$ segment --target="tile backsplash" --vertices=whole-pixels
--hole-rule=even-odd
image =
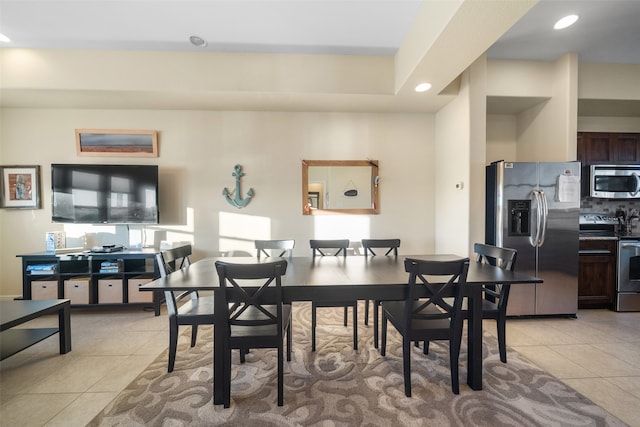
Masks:
[[[625,211],[632,209],[640,209],[640,200],[621,200],[601,199],[597,199],[586,197],[581,199],[580,209],[581,213],[605,213],[614,216],[616,211],[620,210]]]
[[[597,213],[606,214],[609,216],[615,217],[617,211],[622,211],[626,213],[633,209],[640,210],[640,200],[622,200],[600,199],[595,199],[588,197],[581,199],[581,204],[580,213]],[[627,225],[628,229],[626,232],[629,234],[636,234],[640,233],[640,224],[637,218]],[[620,231],[617,226],[615,230]],[[624,226],[621,230],[625,230]]]

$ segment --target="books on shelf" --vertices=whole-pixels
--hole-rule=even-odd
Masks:
[[[56,274],[57,270],[57,264],[53,263],[54,264],[33,264],[27,266],[27,271],[32,275],[47,275]]]
[[[117,261],[104,261],[100,264],[100,268],[99,272],[102,273],[118,273],[121,271],[120,267],[120,263]]]

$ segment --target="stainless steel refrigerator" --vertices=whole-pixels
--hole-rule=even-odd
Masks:
[[[517,249],[516,271],[537,276],[544,280],[542,284],[511,285],[507,310],[508,315],[575,315],[577,311],[578,289],[579,220],[580,200],[580,162],[543,163],[498,161],[486,167],[486,214],[485,241],[489,244]]]

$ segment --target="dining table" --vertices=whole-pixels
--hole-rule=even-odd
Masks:
[[[406,298],[408,275],[404,264],[405,258],[436,261],[446,261],[464,258],[454,254],[420,254],[395,256],[349,256],[287,257],[287,268],[282,280],[282,298],[285,303],[300,301],[328,302],[350,300],[402,300]],[[469,316],[467,328],[467,383],[472,390],[482,390],[482,284],[524,284],[543,283],[540,278],[482,263],[470,261],[465,294],[468,298]],[[193,290],[221,292],[215,264],[218,260],[231,263],[256,263],[273,262],[277,257],[212,257],[199,260],[186,267],[139,287],[144,291],[178,291]],[[213,377],[214,387],[214,404],[223,404],[223,364],[214,362],[221,360],[224,349],[224,334],[214,333]],[[215,317],[216,326],[226,323],[227,311],[222,298],[216,298]],[[434,283],[441,279],[433,276]]]

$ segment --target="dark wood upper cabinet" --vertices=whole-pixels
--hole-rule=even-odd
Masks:
[[[619,133],[617,134],[610,134],[613,141],[612,148],[613,146],[613,157],[614,161],[623,162],[638,162],[640,159],[640,141],[639,134],[623,134]]]
[[[640,163],[640,133],[617,133],[595,132],[578,132],[577,143],[577,160],[581,161],[583,165],[615,163]]]

